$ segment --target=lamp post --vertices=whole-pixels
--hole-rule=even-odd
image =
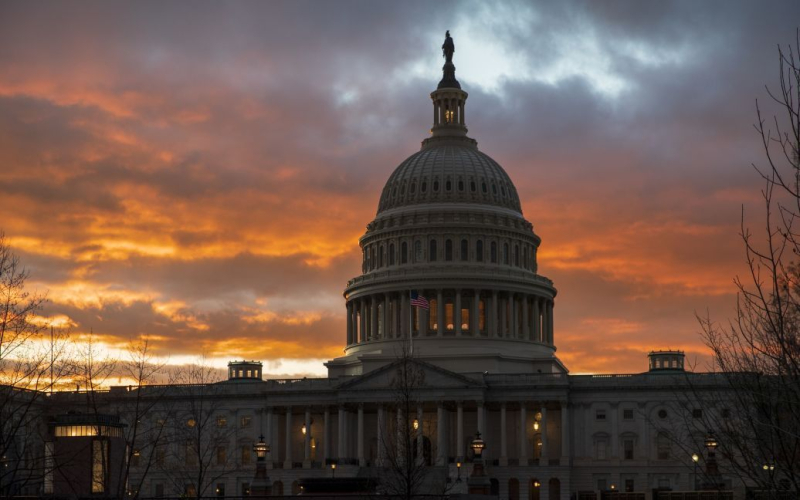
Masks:
[[[474,439],[471,442],[470,446],[474,454],[473,465],[473,470],[471,475],[468,479],[468,494],[481,494],[486,495],[490,494],[490,487],[491,483],[489,478],[485,473],[483,457],[482,455],[486,445],[479,432],[477,432]]]
[[[694,483],[693,490],[696,491],[698,482],[697,479],[697,474],[699,458],[700,458],[698,454],[694,452],[691,456],[692,462],[693,460],[694,472],[694,477],[693,481]]]
[[[456,482],[459,483],[461,482],[460,472],[461,468],[462,465],[460,461],[458,461],[456,462],[457,472],[457,478]]]
[[[265,458],[270,449],[268,444],[264,441],[264,437],[262,434],[257,442],[253,445],[253,450],[256,455],[256,471],[254,481],[251,487],[251,495],[255,497],[268,497],[271,493],[271,487],[269,479],[267,475]]]
[[[335,462],[332,462],[331,464],[332,478],[336,479],[335,478],[335,474],[336,468],[337,466]]]
[[[716,489],[720,486],[719,476],[719,472],[715,456],[715,451],[718,446],[718,442],[713,433],[709,432],[705,439],[704,444],[707,450],[708,456],[706,463],[706,473],[708,478],[708,482],[706,486],[707,489]]]

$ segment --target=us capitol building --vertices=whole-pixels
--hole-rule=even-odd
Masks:
[[[379,478],[385,474],[399,415],[396,386],[397,364],[409,359],[420,375],[414,398],[413,422],[416,460],[440,477],[450,493],[465,493],[473,455],[469,446],[478,431],[485,442],[485,468],[494,495],[511,500],[599,498],[601,493],[620,492],[618,498],[653,498],[653,490],[691,491],[697,487],[698,471],[690,456],[667,433],[677,425],[676,405],[684,379],[696,375],[685,371],[683,353],[675,351],[650,352],[650,371],[631,375],[571,375],[556,355],[555,302],[557,291],[552,281],[538,272],[537,252],[542,240],[522,212],[519,194],[508,174],[467,135],[466,104],[468,96],[456,78],[451,37],[447,36],[442,80],[430,95],[433,111],[430,137],[394,170],[383,189],[376,213],[359,242],[363,256],[362,273],[348,282],[345,289],[347,324],[343,356],[327,361],[328,377],[264,381],[259,361],[231,362],[228,380],[216,384],[140,388],[114,387],[97,397],[102,408],[126,421],[133,395],[155,401],[140,420],[151,426],[172,424],[167,444],[133,449],[130,483],[141,497],[172,496],[204,492],[205,496],[248,495],[256,469],[251,447],[262,436],[269,449],[264,460],[273,496],[299,494],[307,478]],[[211,447],[204,487],[195,473],[175,474],[202,466],[202,446]],[[194,432],[207,419],[209,444],[181,437]],[[53,415],[82,400],[82,395],[56,394],[62,402]],[[410,304],[413,293],[428,299],[429,309]],[[197,405],[201,394],[207,407]]]

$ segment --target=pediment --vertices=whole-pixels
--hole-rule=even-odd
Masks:
[[[408,366],[408,370],[421,381],[419,389],[456,388],[481,388],[486,387],[482,380],[476,379],[447,370],[440,367],[423,361],[413,359],[405,361],[401,359],[381,367],[368,373],[347,381],[337,387],[341,390],[387,390],[397,386],[398,374],[402,369],[404,365]]]

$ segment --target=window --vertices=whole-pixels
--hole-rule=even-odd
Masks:
[[[389,247],[388,262],[389,265],[392,266],[395,264],[395,247],[394,243],[390,243]]]
[[[439,182],[438,180],[434,180],[433,185],[433,190],[434,192],[438,192],[439,190]]]
[[[429,329],[434,330],[438,330],[438,299],[431,299],[429,303]]]
[[[482,184],[482,191],[485,195],[488,192],[486,183],[484,181]]]
[[[462,238],[461,242],[460,255],[461,261],[468,261],[468,248],[469,244],[468,240]]]
[[[657,452],[657,458],[660,460],[667,460],[670,458],[670,454],[671,448],[669,439],[667,435],[661,432],[656,438]]]
[[[224,416],[218,416],[216,420],[216,425],[221,428],[227,426],[227,418]]]
[[[424,193],[426,192],[427,188],[427,184],[424,180],[421,185],[421,192]]]
[[[252,417],[250,416],[242,416],[240,420],[240,427],[242,428],[246,428],[250,426],[251,425]]]
[[[192,428],[194,428],[197,424],[196,420],[193,418],[189,418],[186,423],[187,427]]]
[[[596,410],[596,420],[601,421],[605,421],[606,419],[606,410],[604,409],[600,409]]]
[[[476,261],[479,262],[483,262],[483,241],[479,239],[476,243]]]
[[[380,268],[384,266],[384,249],[383,245],[381,245],[378,250],[378,267]]]
[[[520,264],[519,245],[515,245],[514,250],[514,265],[518,267],[520,266]]]
[[[190,440],[185,443],[184,448],[184,453],[185,465],[190,466],[197,466],[197,455],[195,452],[192,442]]]
[[[241,448],[241,464],[244,465],[249,465],[251,462],[251,446],[247,445],[242,445]]]
[[[450,191],[452,190],[452,184],[450,179],[447,179],[445,185],[445,190],[449,192]]]
[[[624,439],[623,442],[623,456],[625,460],[633,460],[634,456],[634,439]]]
[[[509,247],[508,243],[504,243],[503,250],[503,264],[508,265],[509,263]]]
[[[452,240],[448,239],[445,242],[445,260],[448,261],[452,261],[453,259],[453,247]]]
[[[161,467],[165,466],[165,459],[166,455],[164,447],[160,447],[156,449],[156,455],[155,462],[156,466]]]
[[[197,492],[195,486],[192,484],[186,484],[184,490],[184,496],[189,498],[193,498],[197,496]]]
[[[702,409],[693,409],[692,413],[692,417],[695,419],[701,419],[702,417]]]
[[[164,496],[164,484],[162,483],[156,483],[154,486],[154,496],[158,498],[160,498]]]
[[[417,262],[422,262],[423,258],[422,244],[421,241],[417,240],[414,244],[414,261]]]
[[[461,180],[459,180],[458,183],[458,190],[461,192],[465,191],[464,190],[464,182]]]
[[[607,480],[604,478],[602,478],[597,480],[597,489],[601,491],[606,491],[607,489]]]
[[[725,408],[721,410],[721,414],[722,418],[730,418],[730,410],[726,408]]]
[[[633,420],[634,418],[634,410],[632,409],[623,409],[623,419],[626,420]]]
[[[470,188],[471,192],[476,192],[476,185],[475,181],[471,181],[470,184]]]
[[[227,461],[227,454],[226,447],[224,446],[218,446],[217,448],[216,457],[217,461],[217,465],[225,465]]]
[[[131,465],[137,468],[140,464],[140,460],[141,454],[140,450],[136,449],[135,449],[132,454],[131,461]]]
[[[250,496],[251,492],[250,485],[250,483],[242,483],[241,488],[241,492],[242,496]]]
[[[108,455],[109,451],[108,440],[98,440],[92,441],[92,493],[104,493],[106,488],[106,474],[108,463]]]
[[[412,182],[409,190],[410,194],[414,194],[416,189],[416,183],[414,182]]]
[[[634,484],[634,479],[625,479],[624,482],[624,491],[627,492],[634,492],[635,490]]]
[[[445,326],[448,331],[454,331],[454,306],[452,302],[447,302],[445,305]]]
[[[434,263],[437,259],[437,244],[436,240],[432,239],[429,243],[429,261]]]
[[[408,261],[408,254],[407,256],[408,251],[408,247],[407,242],[402,242],[401,245],[401,263],[405,265]]]
[[[490,247],[490,259],[491,263],[497,263],[497,243],[493,241],[492,240]]]
[[[607,459],[607,451],[608,443],[607,438],[603,437],[604,438],[598,438],[595,443],[596,453],[596,458],[599,460],[603,460]]]
[[[664,409],[662,409],[658,411],[658,414],[657,414],[660,419],[665,419],[667,416],[667,411]]]
[[[216,486],[215,493],[216,491],[216,496],[220,498],[224,498],[225,496],[225,483],[217,483]]]

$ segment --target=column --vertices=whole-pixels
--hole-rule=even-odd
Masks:
[[[472,336],[476,338],[480,336],[480,290],[474,290],[473,304],[471,316],[472,330]]]
[[[538,342],[542,342],[541,329],[540,315],[539,304],[539,298],[534,295],[533,302],[533,340]]]
[[[345,441],[344,437],[345,429],[345,410],[343,406],[338,407],[338,427],[337,446],[338,450],[337,455],[337,460],[341,460],[345,458]]]
[[[506,403],[501,403],[500,420],[500,432],[501,442],[499,464],[500,466],[504,466],[508,465],[507,450],[507,427],[506,422],[507,416]]]
[[[566,401],[561,404],[561,463],[562,466],[568,466],[571,454],[570,451],[570,442],[569,438],[570,434],[568,409],[568,405]]]
[[[461,299],[461,290],[457,289],[456,294],[454,308],[454,324],[456,336],[462,336],[462,322]]]
[[[388,293],[384,294],[384,299],[382,315],[382,327],[383,325],[382,339],[386,339],[390,338],[389,315],[390,297]]]
[[[527,441],[527,416],[525,402],[520,402],[520,428],[519,451],[519,466],[527,466],[528,462],[527,452],[528,448]]]
[[[584,407],[585,417],[585,434],[584,438],[585,446],[585,457],[594,458],[594,445],[592,436],[594,423],[594,417],[592,413],[592,405],[589,403],[585,403]]]
[[[507,306],[506,299],[497,297],[500,301],[500,326],[498,334],[499,338],[505,338],[507,329],[506,330],[507,310]]]
[[[352,301],[348,301],[346,306],[347,312],[347,346],[353,343],[352,339],[353,337],[353,317],[352,319],[353,308]]]
[[[444,328],[445,324],[443,294],[443,292],[440,288],[437,292],[437,336],[443,336]]]
[[[553,345],[554,342],[553,328],[554,324],[553,313],[553,308],[554,304],[552,300],[547,301],[547,315],[548,323],[547,327],[548,337],[548,342]]]
[[[312,436],[311,427],[311,413],[310,408],[306,408],[305,413],[305,421],[304,423],[306,431],[304,435],[304,455],[303,468],[311,468],[311,434]]]
[[[367,334],[366,325],[367,321],[366,300],[362,298],[363,299],[359,299],[360,309],[360,319],[359,323],[360,331],[360,335],[359,342],[361,343],[366,342],[367,338]]]
[[[500,329],[498,325],[498,292],[493,290],[492,292],[490,324],[490,328],[495,334],[490,336],[499,337],[500,335]]]
[[[268,467],[271,467],[272,465],[273,456],[272,451],[275,445],[273,438],[274,434],[273,429],[273,408],[269,407],[267,410],[266,437],[267,443],[269,446],[269,450],[266,457]]]
[[[515,293],[511,293],[509,297],[510,309],[510,338],[517,339],[518,337],[518,322],[517,301]]]
[[[464,438],[463,415],[463,402],[459,401],[457,404],[457,433],[456,438],[457,442],[456,451],[457,461],[463,462],[465,457],[464,450]]]
[[[291,407],[287,407],[286,411],[285,420],[285,452],[284,469],[292,469],[292,411]]]
[[[403,462],[402,461],[406,456],[406,446],[407,442],[404,433],[405,426],[403,420],[403,416],[402,409],[398,407],[396,414],[396,452],[398,456],[399,461]],[[410,436],[409,439],[410,442]]]
[[[417,459],[417,463],[424,463],[424,439],[423,434],[424,428],[423,418],[424,414],[422,405],[417,406],[417,417],[418,427],[416,430],[416,439]]]
[[[437,457],[436,464],[439,466],[447,465],[448,459],[447,447],[445,431],[445,412],[443,402],[439,401],[437,408]]]
[[[372,295],[370,302],[370,330],[369,339],[374,340],[378,339],[378,304],[377,295]]]
[[[483,436],[485,433],[485,410],[483,401],[477,401],[477,424],[478,430]]]
[[[530,335],[530,322],[528,306],[528,296],[523,294],[522,297],[522,335],[524,340],[531,340]]]
[[[362,467],[366,465],[364,450],[364,413],[363,404],[359,404],[357,412],[357,454],[359,465]]]
[[[324,465],[327,459],[331,458],[331,453],[330,440],[331,436],[330,431],[330,409],[326,406],[324,410],[323,423],[323,454],[321,462]]]
[[[540,424],[541,440],[542,443],[540,456],[539,463],[540,466],[544,466],[549,465],[548,443],[547,428],[547,407],[542,407],[540,411],[542,416]],[[545,484],[545,481],[540,481],[544,484]]]
[[[619,409],[617,404],[612,403],[610,408],[611,426],[611,438],[610,436],[611,444],[611,459],[619,459],[619,452],[618,448],[619,442],[619,434],[618,417]]]
[[[405,338],[409,334],[411,327],[410,321],[411,317],[409,310],[410,306],[409,301],[410,303],[409,293],[405,292],[401,292],[400,305],[400,329],[398,337],[401,338]]]
[[[385,436],[385,417],[383,405],[379,405],[377,411],[377,465],[379,467],[383,466],[386,458],[386,442],[387,436]]]

